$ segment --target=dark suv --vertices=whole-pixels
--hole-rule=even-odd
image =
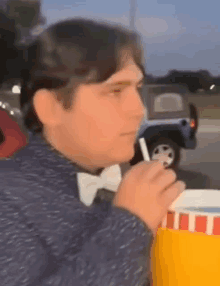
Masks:
[[[195,149],[197,144],[196,135],[198,124],[198,119],[196,107],[192,104],[188,102],[187,97],[188,91],[184,86],[178,85],[147,85],[142,89],[142,94],[147,111],[148,114],[139,131],[139,138],[145,138],[151,160],[156,160],[158,159],[166,162],[167,166],[171,168],[177,168],[180,161],[180,154],[181,148],[190,149]],[[143,159],[138,140],[135,146],[135,154],[129,164],[134,165],[143,160]]]

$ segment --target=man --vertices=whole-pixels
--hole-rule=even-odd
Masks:
[[[29,285],[33,286],[54,285],[95,285],[149,285],[150,255],[153,238],[160,223],[169,206],[185,187],[184,182],[176,182],[176,175],[170,170],[165,170],[160,162],[142,162],[130,170],[121,182],[110,178],[116,165],[128,161],[134,156],[134,145],[139,127],[144,116],[144,107],[138,91],[144,76],[139,37],[124,29],[81,19],[73,19],[56,24],[48,28],[28,50],[27,70],[21,96],[21,104],[24,114],[24,122],[29,131],[29,142],[26,147],[5,163],[0,179],[2,183],[0,204],[2,222],[0,235],[1,247],[0,253],[3,258],[2,270],[0,275],[1,285]],[[98,189],[106,191],[97,202],[96,198]],[[106,194],[117,191],[112,202]]]

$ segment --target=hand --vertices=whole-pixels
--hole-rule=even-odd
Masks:
[[[113,201],[113,205],[124,208],[136,215],[144,221],[153,232],[155,236],[158,227],[167,212],[169,207],[176,198],[185,190],[186,186],[184,182],[175,180],[177,179],[176,173],[170,169],[165,169],[164,164],[158,161],[153,161],[149,162],[143,161],[131,168],[125,175],[121,183]]]

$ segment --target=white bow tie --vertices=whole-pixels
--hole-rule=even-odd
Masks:
[[[98,190],[98,189],[103,188],[116,192],[122,178],[121,174],[121,170],[119,165],[113,165],[103,170],[100,176],[97,176],[85,173],[77,173],[78,185],[79,191],[79,195],[80,199],[85,205],[89,206],[92,204]]]

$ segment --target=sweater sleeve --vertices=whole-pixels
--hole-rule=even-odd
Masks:
[[[113,207],[108,202],[89,208],[84,206],[77,200],[71,203],[71,210],[68,203],[64,213],[69,216],[67,221],[61,220],[65,214],[53,208],[53,218],[47,227],[48,220],[52,214],[44,216],[45,205],[41,210],[37,205],[31,204],[19,207],[0,195],[0,271],[1,286],[45,286],[49,285],[58,286],[85,286],[89,285],[98,286],[111,286],[115,285],[126,286],[145,286],[148,282],[148,274],[150,270],[150,252],[153,236],[147,226],[138,218],[125,210]],[[59,212],[60,218],[55,216]],[[72,222],[70,228],[66,227]]]
[[[95,207],[96,211],[96,215],[104,216],[108,204],[109,208],[109,212],[97,228],[85,242],[78,257],[79,258],[77,266],[78,269],[77,274],[79,281],[79,285],[91,285],[119,285],[128,286],[139,285],[146,286],[150,272],[150,252],[153,240],[153,236],[149,228],[137,217],[126,210],[114,207],[110,207],[110,203],[103,203]]]

